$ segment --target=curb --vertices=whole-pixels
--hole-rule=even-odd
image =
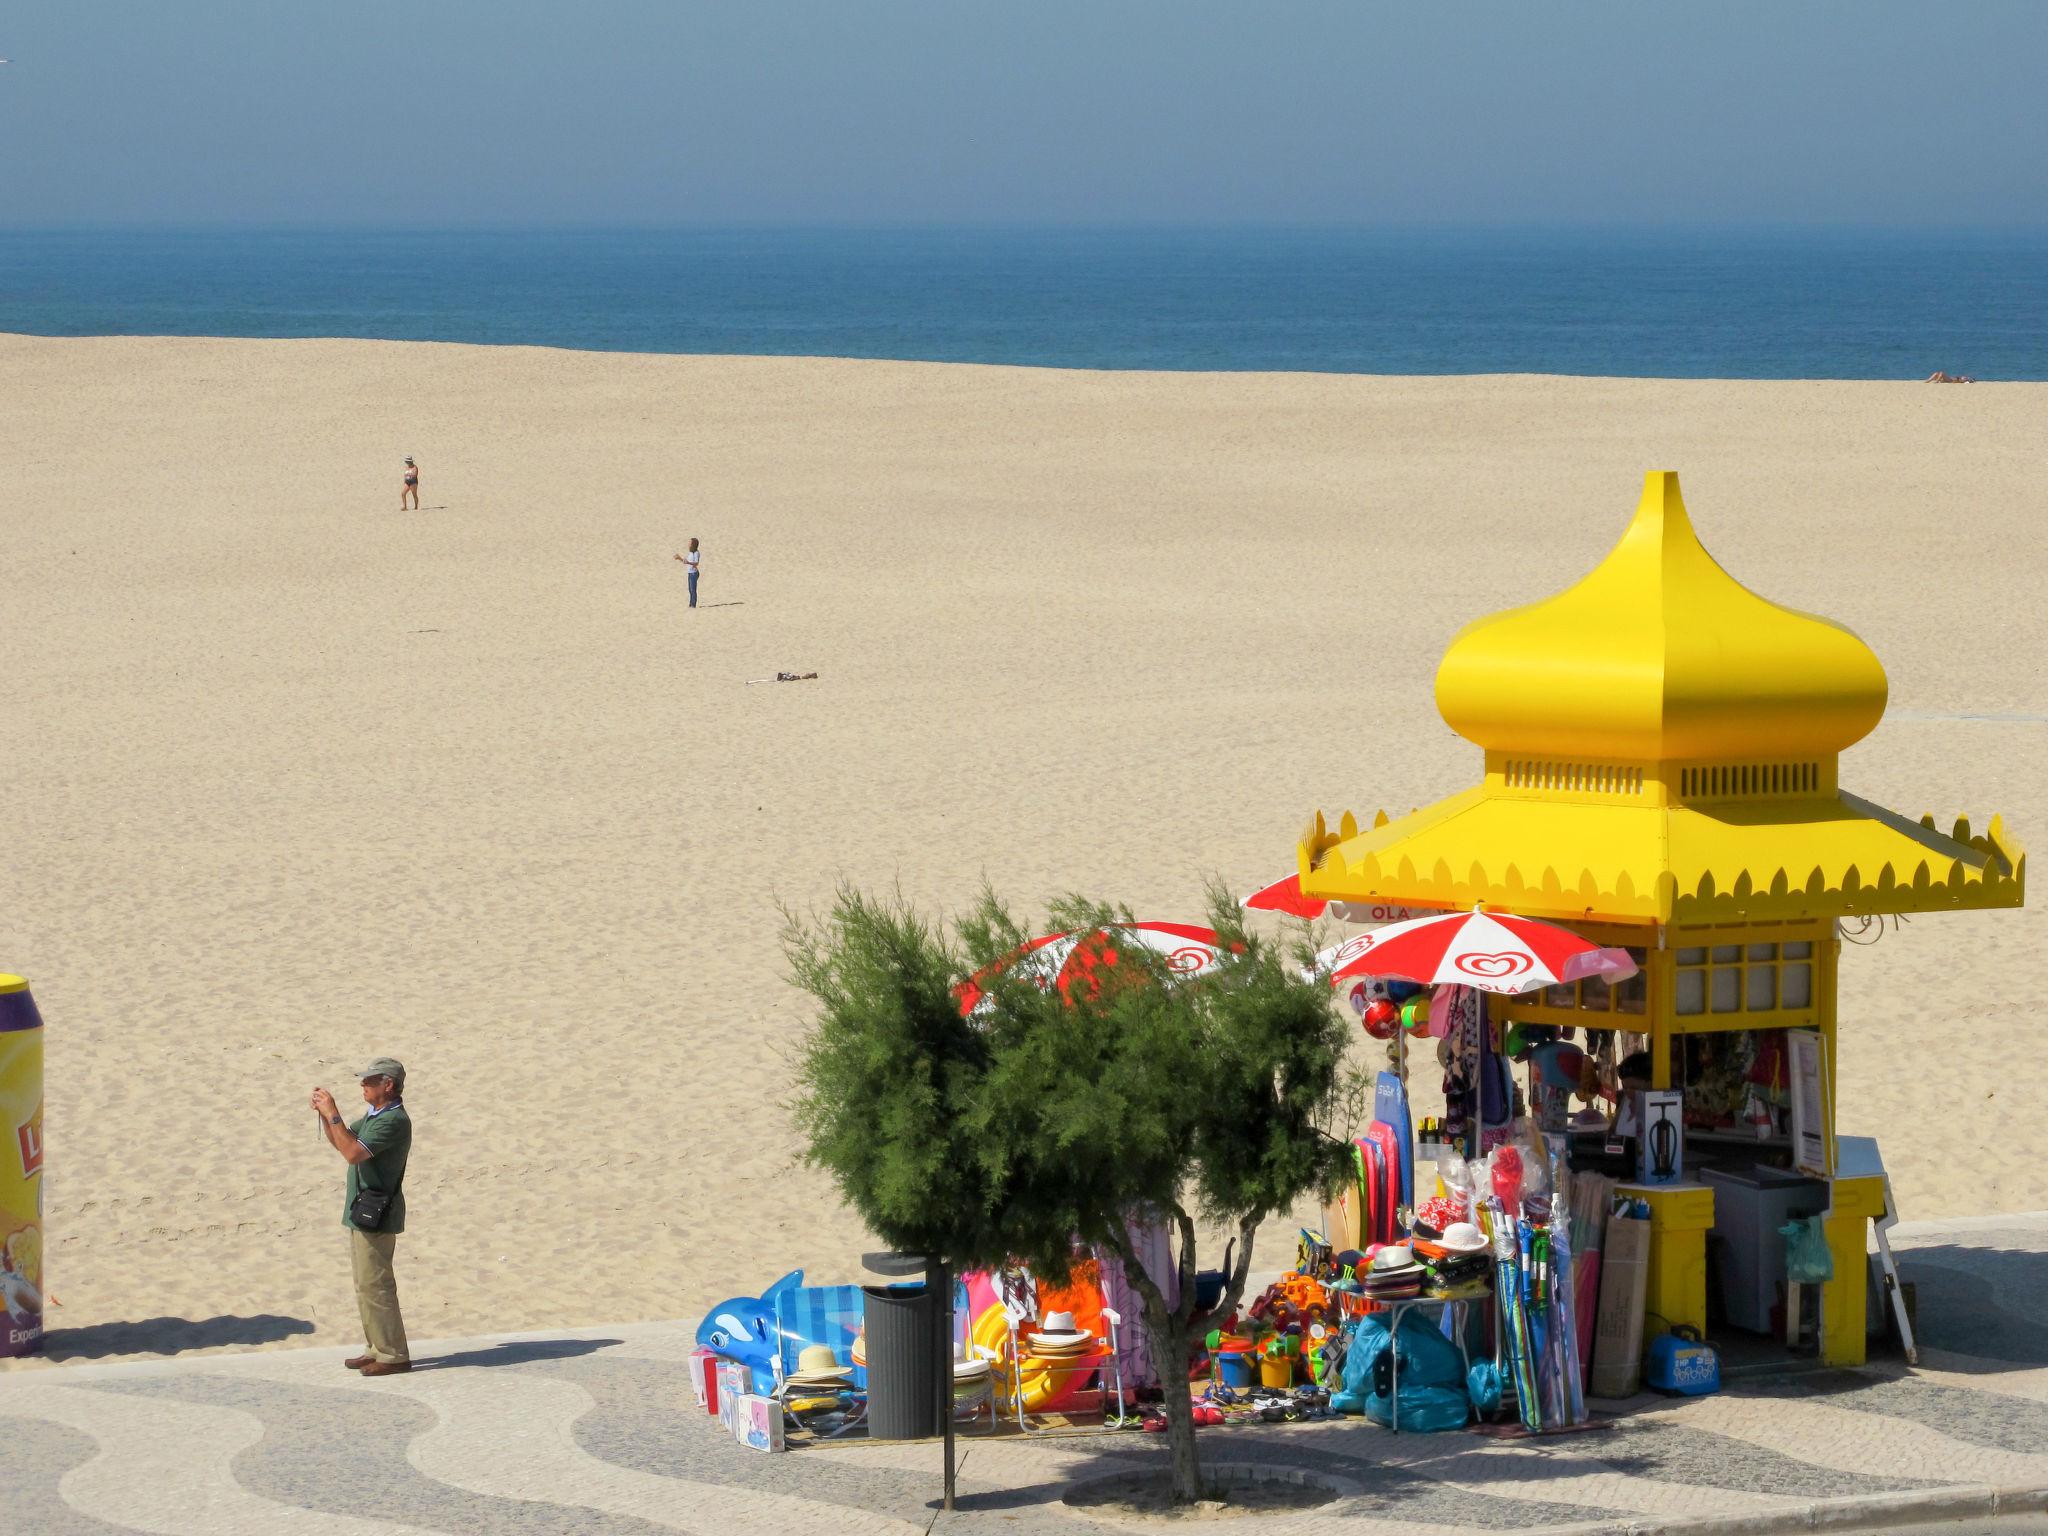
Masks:
[[[1986,1485],[1959,1485],[1919,1492],[1821,1500],[1768,1513],[1736,1516],[1594,1522],[1542,1528],[1545,1536],[1777,1536],[1781,1533],[1882,1528],[1916,1523],[2048,1512],[2048,1485],[1994,1488]]]

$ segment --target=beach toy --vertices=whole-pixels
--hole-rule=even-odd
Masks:
[[[1379,1040],[1391,1040],[1399,1030],[1401,1023],[1401,1010],[1397,1005],[1385,999],[1371,1001],[1364,1009],[1361,1021],[1363,1028],[1370,1037]]]
[[[776,1308],[783,1295],[802,1286],[803,1272],[800,1268],[784,1275],[758,1297],[735,1297],[714,1306],[695,1331],[696,1344],[748,1367],[755,1389],[765,1391],[775,1380],[779,1345],[775,1324]]]
[[[1429,1021],[1430,1001],[1427,996],[1417,995],[1399,1005],[1400,1026],[1412,1035],[1426,1031]]]
[[[1249,1389],[1253,1383],[1252,1351],[1248,1350],[1219,1351],[1213,1355],[1216,1379],[1224,1386],[1236,1390]]]
[[[1284,1390],[1294,1383],[1295,1368],[1293,1359],[1285,1354],[1276,1355],[1268,1353],[1260,1360],[1260,1384],[1268,1389]]]

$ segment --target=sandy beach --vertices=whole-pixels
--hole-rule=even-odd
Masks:
[[[357,1338],[340,1217],[342,1169],[305,1104],[315,1082],[357,1104],[349,1068],[382,1051],[405,1059],[416,1135],[398,1277],[415,1338],[686,1315],[800,1265],[820,1280],[855,1279],[866,1237],[824,1178],[799,1167],[782,1108],[804,1007],[782,978],[779,906],[815,908],[842,878],[952,910],[986,878],[1024,907],[1069,888],[1129,902],[1142,916],[1198,918],[1205,876],[1246,890],[1284,873],[1313,810],[1403,811],[1471,783],[1480,753],[1442,725],[1430,695],[1436,659],[1459,623],[1576,580],[1621,533],[1649,468],[1677,468],[1701,538],[1739,580],[1858,630],[1889,670],[1890,713],[1843,761],[1843,785],[1908,815],[2002,814],[2024,842],[2048,842],[2042,457],[2048,386],[1113,373],[819,360],[640,356],[403,343],[0,338],[8,579],[4,625],[6,849],[0,968],[29,976],[48,1025],[48,1284],[56,1353],[89,1356]],[[1904,1216],[1927,1221],[2043,1206],[2048,1101],[2030,995],[2048,933],[2042,900],[2025,911],[1919,917],[1844,958],[1840,1129],[1880,1135]],[[674,552],[703,539],[702,607],[690,613]],[[397,511],[403,455],[420,460],[423,510]],[[1292,1234],[1275,1223],[1263,1252],[1284,1263]],[[746,686],[785,669],[817,681]]]

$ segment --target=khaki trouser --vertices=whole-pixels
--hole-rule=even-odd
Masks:
[[[409,1361],[409,1351],[398,1300],[393,1265],[397,1234],[370,1233],[349,1229],[354,1285],[368,1351],[381,1364]]]

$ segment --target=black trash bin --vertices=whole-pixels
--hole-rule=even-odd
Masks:
[[[868,1392],[868,1437],[879,1440],[922,1439],[936,1434],[940,1427],[937,1406],[940,1366],[934,1301],[924,1283],[864,1287],[865,1350]]]

